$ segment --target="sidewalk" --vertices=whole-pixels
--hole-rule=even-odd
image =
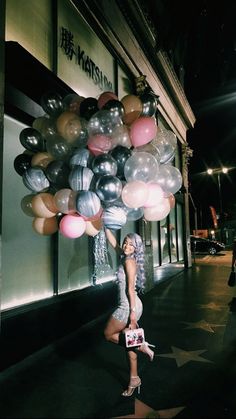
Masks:
[[[189,418],[236,418],[236,313],[230,310],[229,304],[236,290],[227,287],[227,280],[230,268],[226,263],[219,263],[213,257],[211,265],[197,259],[192,268],[180,272],[166,281],[160,283],[143,297],[144,311],[140,324],[145,330],[146,340],[156,345],[156,355],[152,363],[144,354],[139,354],[139,373],[142,380],[141,393],[130,398],[120,396],[128,381],[128,371],[125,353],[121,347],[104,341],[102,334],[105,318],[52,347],[46,348],[0,374],[0,418],[97,418],[132,417]]]

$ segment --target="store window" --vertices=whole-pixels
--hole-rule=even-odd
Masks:
[[[178,237],[177,235],[178,249],[179,259],[180,261],[184,259],[183,240],[183,208],[181,204],[177,203],[176,208],[177,206],[177,217]]]
[[[53,294],[53,268],[51,256],[52,252],[52,238],[47,236],[42,236],[33,231],[32,225],[33,217],[30,213],[29,209],[26,204],[27,198],[31,193],[24,185],[21,177],[14,168],[14,161],[17,155],[21,154],[25,151],[19,140],[20,133],[26,126],[7,116],[4,119],[4,138],[3,161],[3,197],[2,220],[2,276],[1,299],[1,308],[2,310],[11,308],[31,302],[51,297]]]
[[[165,219],[161,220],[160,225],[160,232],[161,238],[160,236],[161,242],[161,258],[162,264],[165,264],[170,263],[169,243],[168,222],[167,218],[166,217]]]
[[[152,235],[152,239],[153,257],[153,263],[154,267],[155,267],[160,265],[159,250],[159,246],[158,235],[159,237],[158,230],[159,232],[158,226],[158,222],[152,222],[152,228],[151,226]]]
[[[177,260],[177,237],[176,224],[175,215],[176,211],[174,207],[170,212],[169,217],[169,228],[170,246],[171,258],[171,262],[176,262]]]

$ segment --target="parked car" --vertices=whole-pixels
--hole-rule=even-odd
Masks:
[[[191,251],[197,253],[207,253],[211,255],[214,255],[219,252],[224,250],[225,248],[225,244],[217,241],[204,238],[195,236],[190,236],[191,242]]]

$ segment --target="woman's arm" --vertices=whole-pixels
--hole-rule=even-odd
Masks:
[[[105,228],[105,234],[107,239],[112,247],[119,253],[121,253],[121,248],[118,243],[115,236],[114,235],[109,229]]]
[[[128,296],[130,307],[130,314],[129,319],[130,317],[130,322],[129,326],[133,329],[137,327],[137,322],[135,308],[135,300],[136,292],[135,294],[136,273],[136,263],[134,259],[127,259],[125,262],[125,270],[127,281],[127,288]]]

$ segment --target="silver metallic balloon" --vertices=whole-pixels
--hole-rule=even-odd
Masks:
[[[75,191],[84,190],[88,190],[90,187],[91,182],[94,175],[94,174],[91,169],[81,166],[74,166],[70,172],[68,179],[71,189]]]
[[[116,200],[121,196],[122,188],[122,183],[119,178],[110,175],[106,175],[99,178],[96,184],[96,192],[99,197],[102,201],[109,202],[115,201]]]
[[[100,199],[96,193],[91,191],[82,191],[80,192],[79,192],[77,197],[76,200],[76,209],[79,214],[84,217],[89,218],[90,218],[98,214],[101,209],[101,203]]]
[[[116,176],[117,172],[117,163],[116,161],[111,155],[107,154],[100,154],[93,159],[92,164],[91,166],[94,173],[99,176],[108,175]]]
[[[103,211],[102,217],[105,227],[110,228],[108,229],[118,230],[122,228],[126,223],[127,222],[127,218],[125,210],[119,207],[113,206],[110,207]]]
[[[29,168],[23,173],[22,178],[24,185],[30,190],[36,192],[40,192],[45,191],[49,188],[50,184],[44,172],[41,168],[37,167],[32,167],[34,168]]]

